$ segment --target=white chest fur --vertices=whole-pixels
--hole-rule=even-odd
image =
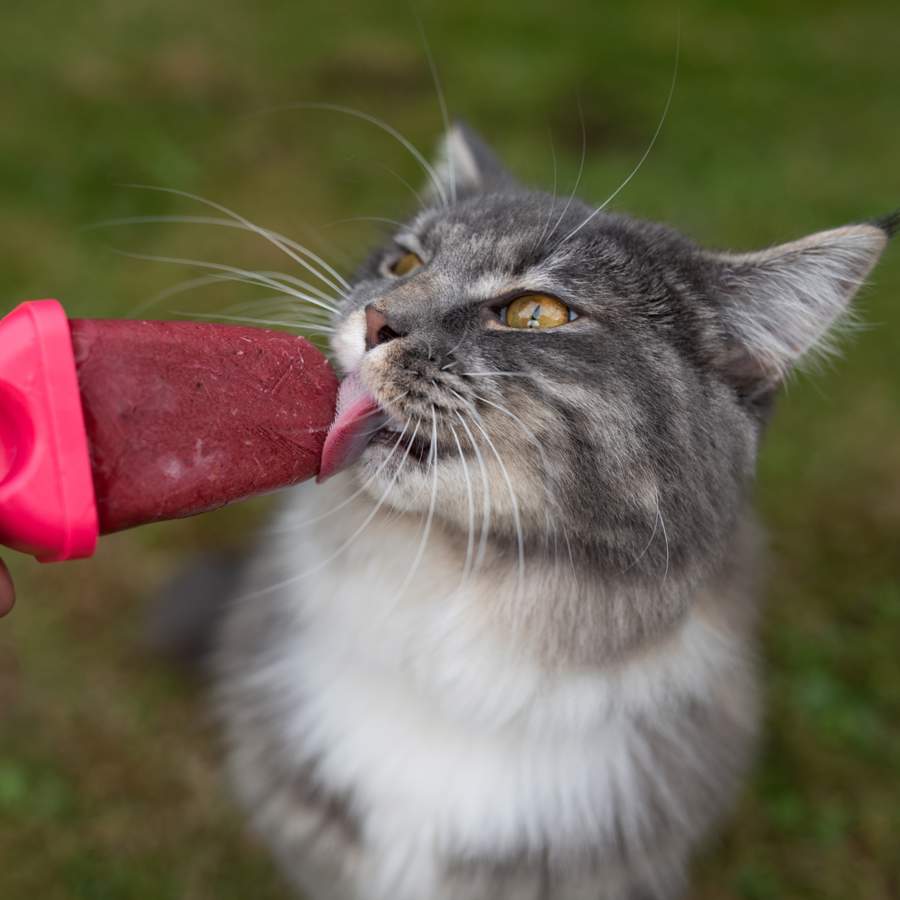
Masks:
[[[736,651],[729,638],[697,615],[690,618],[665,644],[632,661],[605,670],[549,672],[494,632],[480,613],[480,591],[496,589],[473,578],[461,589],[461,560],[439,531],[433,531],[416,572],[409,576],[421,539],[420,525],[381,513],[344,546],[365,520],[370,504],[351,502],[334,514],[300,525],[340,503],[352,490],[338,478],[327,491],[304,492],[281,522],[292,573],[277,595],[297,625],[283,630],[266,666],[255,674],[279,700],[282,745],[295,748],[298,764],[314,757],[318,776],[332,792],[352,794],[367,842],[379,849],[383,878],[396,884],[398,871],[421,882],[436,859],[446,855],[498,856],[539,846],[577,847],[612,837],[613,812],[628,809],[644,748],[632,720],[636,711],[650,715],[677,695],[704,694],[731,662]]]

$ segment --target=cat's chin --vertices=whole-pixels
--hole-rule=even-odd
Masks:
[[[372,440],[355,467],[355,478],[366,494],[374,501],[401,512],[418,512],[427,510],[435,493],[434,473],[432,469],[430,442],[417,437],[412,441],[407,437],[402,437],[389,429],[382,429]]]

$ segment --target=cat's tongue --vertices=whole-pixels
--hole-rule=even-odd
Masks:
[[[340,385],[337,400],[336,415],[325,439],[317,482],[322,482],[349,466],[360,457],[376,433],[386,422],[388,417],[362,383],[357,373],[352,373],[346,377]]]

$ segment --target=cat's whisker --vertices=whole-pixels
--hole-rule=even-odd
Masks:
[[[247,316],[240,316],[217,313],[206,314],[180,310],[171,310],[172,314],[187,318],[209,320],[220,320],[265,326],[281,327],[302,330],[315,329],[327,333],[333,333],[336,329],[316,323],[293,322],[279,319],[265,319]]]
[[[537,437],[523,422],[504,406],[473,392],[473,398],[490,406],[508,417],[522,431],[535,447],[541,460],[541,465],[544,472],[549,472],[550,468],[542,444]],[[546,480],[542,478],[542,484],[547,500],[558,507],[558,499],[550,493]]]
[[[413,196],[420,207],[423,208],[428,205],[422,195],[421,191],[417,191],[401,174],[394,169],[377,160],[370,160],[371,164],[376,166],[384,172],[387,172],[392,178],[396,178]]]
[[[241,221],[225,218],[202,216],[157,215],[111,219],[85,226],[81,230],[93,230],[103,228],[128,225],[161,223],[184,224],[199,224],[230,228],[273,238],[298,251],[305,250],[302,246],[276,231],[259,226],[254,228],[246,225]],[[307,290],[328,300],[335,299],[316,286],[303,282]],[[342,293],[335,285],[336,293]]]
[[[563,523],[562,531],[563,537],[566,543],[571,567],[574,571],[576,567],[574,555],[566,526]]]
[[[581,154],[578,172],[573,188],[562,211],[553,226],[547,234],[552,235],[557,229],[565,217],[571,205],[574,200],[582,179],[586,160],[587,142],[586,128],[584,118],[583,110],[579,99],[577,105],[579,116],[581,131]]]
[[[239,314],[255,312],[267,315],[276,315],[281,314],[301,318],[305,321],[318,322],[325,325],[331,324],[332,319],[326,312],[300,304],[276,295],[257,298],[253,300],[231,305],[222,311],[226,314]]]
[[[403,581],[398,589],[395,600],[403,594],[417,572],[423,558],[430,534],[437,501],[437,482],[438,474],[437,451],[437,418],[435,408],[432,404],[431,410],[432,424],[432,438],[429,450],[429,469],[432,474],[432,488],[430,501],[421,538],[413,561]]]
[[[327,103],[299,103],[279,108],[283,110],[319,110],[336,112],[362,120],[380,129],[398,141],[413,157],[422,168],[433,185],[444,207],[449,206],[446,192],[435,169],[413,143],[395,128],[379,118],[363,111],[339,105]]]
[[[622,575],[629,571],[640,562],[651,546],[655,537],[660,519],[660,509],[659,505],[660,501],[658,490],[656,493],[656,513],[654,518],[654,522],[651,534],[647,543],[643,549],[638,555],[626,568],[622,570]]]
[[[120,251],[115,251],[129,258],[146,261],[164,263],[230,273],[236,281],[271,288],[286,295],[291,296],[327,310],[338,315],[338,310],[334,307],[321,301],[316,300],[284,283],[259,272],[212,262],[175,257],[131,253]],[[232,280],[223,276],[222,281]]]
[[[461,372],[456,374],[468,377],[481,377],[502,376],[515,376],[527,378],[533,378],[537,377],[536,375],[529,373],[517,371],[488,371],[486,372]]]
[[[483,491],[482,508],[482,520],[480,530],[478,548],[472,568],[473,573],[478,571],[483,563],[486,554],[491,516],[491,497],[490,482],[483,457],[476,441],[464,418],[459,410],[453,410],[465,431],[476,456],[481,477]]]
[[[186,280],[159,292],[147,300],[139,304],[131,310],[130,317],[136,317],[149,308],[156,306],[166,299],[199,288],[219,284],[237,283],[242,284],[247,284],[257,287],[272,287],[268,284],[260,282],[259,280],[226,274],[218,274],[198,277]],[[318,313],[322,307],[309,307],[304,297],[298,297],[295,291],[287,292],[283,288],[275,287],[279,294],[295,301],[294,305],[297,309],[297,300],[301,300],[299,307],[309,314]],[[330,310],[323,310],[322,314],[330,321],[333,314]]]
[[[330,312],[336,313],[341,300],[311,285],[306,281],[291,274],[278,270],[255,269],[251,271],[257,276],[275,279],[280,283],[286,283],[296,288],[303,297],[307,298],[309,302],[315,302],[326,305]]]
[[[355,216],[332,221],[321,226],[322,230],[331,228],[341,224],[357,222],[371,222],[389,225],[393,228],[398,229],[408,228],[407,224],[394,219],[376,216]]]
[[[447,424],[455,441],[463,472],[466,488],[468,517],[466,553],[459,590],[463,589],[468,583],[471,571],[474,549],[475,527],[475,511],[473,491],[467,462],[457,433],[452,423],[448,422]]]
[[[509,494],[512,510],[512,515],[516,534],[517,550],[517,592],[521,593],[524,588],[525,578],[525,567],[524,540],[517,497],[510,476],[501,456],[486,430],[478,421],[479,416],[475,415],[472,420],[473,424],[478,428],[496,459]]]
[[[333,317],[326,311],[300,303],[292,298],[286,298],[282,295],[269,295],[238,303],[233,304],[220,311],[227,315],[238,315],[251,314],[271,317],[275,316],[282,317],[287,321],[309,322],[329,326],[333,324]]]
[[[507,408],[473,392],[473,398],[494,408],[505,415],[518,427],[523,431],[535,447],[541,460],[542,470],[547,473],[549,468],[543,448],[540,442],[531,430]],[[544,510],[545,520],[548,532],[552,529],[554,537],[554,546],[556,546],[558,529],[556,524],[551,521],[548,505]],[[558,500],[550,493],[546,481],[542,479],[542,484],[546,497],[554,506],[558,506]],[[480,373],[484,374],[507,374],[516,375],[525,373]],[[452,392],[461,399],[461,395]],[[479,374],[477,373],[460,373],[464,374]]]
[[[332,313],[326,310],[303,303],[299,303],[292,297],[276,294],[270,294],[234,304],[225,311],[232,312],[241,312],[256,309],[266,309],[270,311],[283,311],[287,313],[298,313],[310,318],[315,318],[327,322],[335,321]]]
[[[670,87],[661,117],[654,133],[646,149],[638,162],[618,188],[598,207],[589,214],[582,222],[563,237],[556,246],[559,247],[576,234],[609,205],[637,174],[652,151],[662,130],[668,115],[674,95],[679,67],[681,36],[679,23],[676,45],[675,59]]]
[[[324,568],[345,551],[359,536],[376,516],[387,499],[407,460],[421,423],[421,418],[417,423],[412,435],[407,445],[405,454],[392,478],[379,499],[361,524],[334,552],[314,566],[297,574],[240,597],[238,602],[243,602],[261,597],[296,583]]]
[[[469,325],[466,325],[459,340],[446,352],[446,356],[452,357],[457,349],[463,344],[469,335],[470,331]],[[458,364],[458,360],[454,360],[450,363],[448,363],[446,367],[442,367],[442,371],[449,366]]]
[[[302,279],[290,274],[275,270],[252,270],[259,274],[278,279],[288,283],[297,288],[305,294],[310,294],[334,307],[341,302],[340,298],[334,296],[330,294]]]
[[[277,528],[267,529],[268,534],[276,534],[294,531],[324,519],[336,513],[348,505],[365,491],[379,476],[389,463],[394,454],[399,447],[411,423],[411,419],[407,419],[395,443],[387,456],[368,479],[356,490],[342,501],[327,511],[296,523],[292,522]]]
[[[543,242],[546,236],[549,225],[552,218],[554,205],[557,198],[558,184],[558,163],[552,131],[548,128],[548,134],[549,138],[553,164],[553,186],[552,195],[554,202],[549,205],[548,212],[545,222],[539,237],[531,246],[529,255],[533,255],[537,249]]]
[[[236,212],[221,204],[198,195],[177,189],[157,186],[138,184],[130,184],[124,186],[136,189],[168,194],[188,199],[224,214],[232,220],[241,224],[279,249],[290,258],[340,295],[345,296],[353,287],[338,272],[316,253],[295,241],[287,239],[268,229],[262,227]],[[316,268],[313,263],[321,268]]]
[[[256,282],[252,282],[234,278],[233,276],[217,275],[208,275],[189,279],[161,291],[131,309],[129,316],[134,318],[144,311],[157,305],[164,300],[182,293],[186,293],[197,288],[217,284],[232,283],[238,281],[244,281],[256,286]]]
[[[445,95],[440,80],[436,64],[426,34],[423,22],[415,9],[411,7],[418,29],[423,48],[429,67],[432,79],[436,92],[446,138],[449,139],[451,131],[450,119]],[[457,200],[457,181],[454,158],[452,153],[447,153],[447,160],[448,173],[450,188],[450,195],[454,204]]]
[[[658,504],[657,513],[662,530],[665,542],[666,558],[664,574],[663,573],[662,582],[665,583],[669,571],[670,555],[669,541],[664,519],[662,513],[661,508]]]
[[[541,443],[531,430],[526,427],[512,412],[500,404],[494,402],[480,395],[472,393],[473,398],[487,404],[507,416],[516,426],[520,428],[534,445],[540,457],[542,466],[544,471],[550,471]],[[545,481],[542,481],[546,497],[554,506],[558,506],[558,500],[550,492]],[[488,437],[482,426],[478,423],[482,419],[473,409],[473,415],[480,430]],[[463,402],[467,402],[463,397],[451,389],[452,393]],[[545,507],[545,516],[549,524],[549,509]],[[491,448],[497,453],[492,443]]]
[[[288,273],[270,269],[251,269],[252,274],[259,278],[271,278],[279,284],[291,285],[294,289],[292,296],[297,297],[336,316],[338,311],[336,304],[341,302],[337,298],[318,290],[313,296],[308,291],[311,285],[302,279]]]
[[[309,283],[288,273],[274,270],[253,270],[256,274],[275,279],[281,282],[285,282],[297,288],[300,294],[310,302],[336,315],[338,311],[336,304],[342,302],[337,298],[333,297],[321,291],[316,291],[315,296],[318,301],[308,295]]]

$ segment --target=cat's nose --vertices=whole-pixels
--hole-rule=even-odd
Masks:
[[[365,307],[366,323],[366,350],[370,350],[375,347],[388,342],[403,335],[392,327],[384,313],[377,309],[372,303]]]

